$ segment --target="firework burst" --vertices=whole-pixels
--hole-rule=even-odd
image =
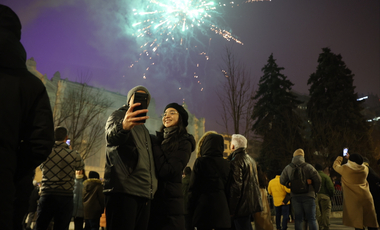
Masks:
[[[141,11],[134,9],[134,14],[138,22],[137,22],[132,25],[137,28],[135,36],[139,37],[150,36],[156,37],[156,38],[151,44],[151,45],[158,41],[157,36],[160,37],[160,42],[169,41],[179,42],[182,46],[184,39],[189,39],[192,35],[195,29],[198,29],[204,32],[206,28],[213,30],[218,29],[215,22],[213,20],[215,16],[219,16],[222,14],[218,12],[215,9],[220,6],[211,1],[209,2],[201,0],[185,0],[181,1],[175,0],[166,0],[165,3],[155,0],[151,0],[147,6]],[[159,44],[156,44],[157,49]]]
[[[150,63],[144,69],[143,78],[146,79],[147,73],[151,67],[155,65],[154,58],[157,58],[162,52],[169,56],[176,53],[182,52],[182,57],[188,56],[190,51],[192,51],[197,54],[199,58],[206,62],[209,58],[209,53],[204,51],[206,46],[200,41],[199,35],[209,37],[210,31],[220,36],[228,41],[233,41],[243,46],[243,43],[226,28],[223,17],[223,7],[236,6],[234,2],[229,2],[224,4],[211,1],[199,0],[147,0],[138,7],[133,9],[132,36],[136,37],[137,41],[140,45],[140,58],[129,66],[132,67],[141,60],[145,60]],[[198,84],[201,84],[197,72],[191,71]],[[199,69],[199,59],[193,63]],[[183,59],[188,61],[188,57]],[[209,38],[209,43],[211,42],[211,38]]]

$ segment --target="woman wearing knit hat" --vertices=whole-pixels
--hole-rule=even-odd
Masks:
[[[367,167],[363,163],[363,157],[359,154],[347,154],[348,160],[347,164],[341,165],[343,159],[342,155],[337,157],[333,165],[334,170],[339,173],[343,177],[341,177],[343,193],[343,224],[347,226],[353,227],[356,229],[364,229],[364,227],[368,227],[368,229],[378,229],[378,225],[372,196],[370,192],[368,183],[366,179],[369,171]]]
[[[151,214],[149,222],[149,229],[164,229],[185,230],[184,209],[184,204],[182,192],[182,173],[188,162],[191,154],[195,147],[195,141],[193,136],[187,133],[186,128],[188,124],[188,114],[182,106],[176,103],[170,103],[165,107],[162,119],[163,124],[154,141],[153,139],[153,148],[156,170],[156,175],[158,179],[158,189],[151,204]]]

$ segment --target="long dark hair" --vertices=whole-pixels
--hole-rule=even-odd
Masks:
[[[263,171],[260,165],[257,165],[257,169],[258,177],[259,187],[262,188],[267,188],[268,184],[268,180],[266,175]]]
[[[179,141],[180,138],[188,134],[187,130],[183,123],[183,119],[180,113],[178,113],[179,117],[177,127],[178,125],[178,128],[175,133],[171,136],[167,144],[166,150],[169,151],[173,151],[178,149]],[[163,124],[160,129],[160,132],[163,132],[166,127]]]
[[[83,171],[83,180],[87,180],[88,178],[85,172],[85,171],[84,167],[82,171]]]

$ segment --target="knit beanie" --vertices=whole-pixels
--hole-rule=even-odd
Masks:
[[[184,127],[187,127],[188,123],[188,114],[186,110],[185,111],[184,107],[176,103],[171,103],[169,104],[165,107],[164,112],[169,108],[173,108],[177,110],[180,115],[182,119],[182,124],[183,122]]]
[[[148,94],[147,104],[149,105],[149,104],[151,97],[151,96],[148,90],[144,86],[140,85],[139,85],[135,87],[130,90],[127,95],[127,104],[129,104],[129,102],[133,94],[138,91],[141,90]]]
[[[304,156],[304,152],[303,149],[298,149],[293,153],[293,157],[296,156]]]
[[[363,158],[360,154],[354,153],[355,154],[351,154],[350,153],[349,160],[354,162],[358,164],[358,165],[362,165],[363,163]]]
[[[100,177],[98,173],[94,171],[90,171],[89,173],[89,177],[90,179],[93,178],[99,179]]]

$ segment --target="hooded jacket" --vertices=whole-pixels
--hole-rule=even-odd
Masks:
[[[119,193],[124,193],[144,198],[153,199],[155,193],[157,189],[157,181],[155,171],[151,139],[148,131],[144,125],[138,125],[129,130],[124,130],[122,124],[124,118],[129,106],[125,105],[111,114],[106,123],[106,141],[107,145],[106,152],[106,160],[104,178],[104,191],[106,194]],[[130,99],[130,96],[127,100],[127,103]],[[132,95],[132,92],[127,95]]]
[[[313,184],[309,185],[309,190],[307,193],[301,194],[296,194],[291,192],[291,197],[298,196],[307,196],[315,198],[317,193],[320,191],[321,185],[321,178],[319,175],[318,171],[311,165],[307,163],[303,168],[304,174],[307,179],[311,179]],[[292,174],[293,169],[291,165],[287,165],[282,172],[280,178],[280,183],[286,187],[293,178],[290,178]],[[304,156],[298,155],[299,156],[294,156],[292,159],[292,163],[298,166],[304,163],[305,163],[305,161]]]
[[[83,199],[84,215],[84,219],[96,219],[100,218],[104,210],[105,205],[104,198],[102,182],[99,179],[95,178],[92,178],[85,180],[83,184]]]
[[[257,212],[261,212],[263,208],[260,190],[257,173],[256,163],[246,152],[244,148],[239,148],[232,153],[227,159],[230,160],[231,174],[229,180],[228,189],[227,194],[229,202],[230,214],[235,217],[249,216]]]
[[[27,174],[33,173],[35,168],[44,161],[50,153],[54,142],[54,127],[51,108],[48,96],[45,87],[41,81],[27,70],[26,65],[26,53],[20,41],[21,35],[21,26],[18,16],[8,7],[0,4],[0,103],[1,107],[0,118],[0,148],[1,162],[7,163],[1,166],[4,170],[8,169],[16,174],[16,181]]]
[[[336,158],[333,164],[334,170],[342,176],[341,178],[343,194],[343,223],[344,225],[359,229],[363,229],[366,227],[378,228],[377,219],[372,195],[371,195],[368,182],[367,177],[369,170],[364,164],[360,165],[350,160],[348,160],[347,164],[342,165],[343,157],[340,156]]]
[[[288,188],[280,183],[280,175],[276,175],[276,177],[269,182],[268,188],[268,192],[273,198],[273,202],[275,207],[278,207],[282,205],[283,201],[286,196],[287,193],[290,193],[290,188]],[[290,204],[290,201],[286,204],[286,205]]]
[[[225,193],[228,177],[230,170],[229,162],[223,158],[224,143],[223,136],[216,134],[210,134],[205,137],[200,147],[200,157],[197,158],[194,164],[189,187],[189,204],[188,202],[189,213],[192,218],[192,225],[196,227],[204,229],[221,228],[230,228],[230,214],[228,208],[227,198]]]

